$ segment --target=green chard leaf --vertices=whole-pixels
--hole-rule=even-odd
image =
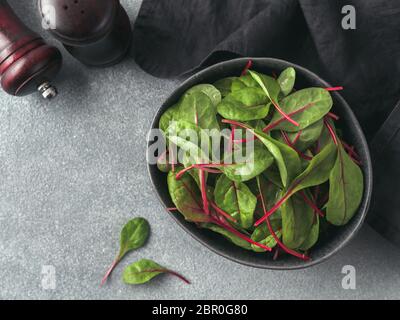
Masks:
[[[330,143],[322,149],[322,151],[313,157],[305,171],[298,176],[292,183],[289,189],[291,194],[293,194],[303,189],[315,186],[322,184],[328,180],[330,176],[331,171],[335,163],[337,152],[336,144]]]
[[[176,104],[171,107],[165,112],[163,114],[160,119],[159,124],[159,128],[164,132],[166,132],[171,123],[177,119],[178,117],[177,113],[178,113],[179,108],[179,104]]]
[[[221,92],[214,86],[210,84],[200,84],[193,87],[187,91],[185,95],[190,95],[196,92],[200,92],[206,94],[210,99],[212,103],[215,107],[220,103],[222,99]]]
[[[272,129],[275,130],[284,130],[290,132],[296,132],[304,129],[321,119],[329,112],[332,107],[333,103],[332,97],[328,91],[322,88],[309,88],[307,89],[299,90],[280,101],[280,107],[286,114],[290,114],[301,109],[306,106],[310,106],[308,108],[290,117],[300,125],[296,126],[287,121],[283,121]],[[273,123],[281,119],[283,116],[276,111],[270,122]]]
[[[166,152],[160,156],[157,160],[157,165],[158,169],[162,172],[167,173],[171,170],[171,166],[169,162],[169,157],[167,153]]]
[[[265,133],[260,130],[249,128],[249,131],[259,139],[263,143],[274,158],[279,169],[283,186],[287,186],[291,182],[294,177],[300,173],[301,169],[301,164],[300,159],[296,151],[295,151],[290,147],[285,144],[273,139],[269,135]]]
[[[328,221],[334,225],[339,226],[347,224],[356,212],[362,200],[364,186],[362,170],[352,160],[343,147],[341,143],[339,144],[336,161],[329,178],[329,200],[326,209],[326,217]]]
[[[277,244],[277,242],[273,236],[271,234],[266,224],[267,223],[264,223],[257,227],[256,227],[252,234],[251,239],[266,246],[270,248],[274,248]],[[271,224],[273,229],[275,233],[278,238],[281,238],[282,234],[281,230],[282,228],[282,220],[281,220],[276,219],[271,221]],[[258,252],[266,252],[266,250],[257,246],[251,243],[251,247],[253,251]]]
[[[230,180],[226,175],[221,175],[218,179],[215,187],[214,196],[216,205],[237,220],[240,226],[246,229],[252,227],[254,219],[254,213],[257,203],[257,199],[246,184]]]
[[[245,88],[259,88],[259,86],[258,84],[253,78],[250,74],[245,74],[247,75],[243,75],[235,79],[236,80],[232,82],[231,88],[232,92],[239,91]]]
[[[198,91],[194,91],[193,93],[184,96],[179,105],[176,116],[177,116],[179,120],[190,122],[203,129],[215,129],[220,130],[219,125],[216,117],[215,108],[212,101],[209,96],[202,92]]]
[[[252,245],[248,242],[239,237],[231,232],[215,224],[205,223],[201,225],[202,227],[210,230],[219,234],[223,236],[237,246],[247,250],[252,250]]]
[[[284,245],[291,249],[296,249],[300,248],[303,243],[307,240],[311,230],[313,224],[314,218],[314,213],[312,208],[307,204],[305,202],[301,196],[294,195],[283,204],[281,208],[282,218],[282,232],[283,238],[282,238]]]
[[[253,149],[247,153],[240,149],[235,151],[231,154],[227,154],[224,162],[227,163],[227,159],[233,163],[221,169],[229,179],[238,182],[242,182],[250,180],[257,176],[266,170],[273,163],[274,159],[271,154],[264,146],[260,145],[254,144],[253,148],[248,148],[248,150]]]
[[[249,72],[251,76],[258,84],[264,92],[265,94],[268,98],[270,102],[275,101],[273,102],[278,103],[278,99],[281,89],[277,81],[271,77],[268,76],[254,71],[249,70]]]
[[[263,92],[263,91],[258,88],[246,87],[241,90],[235,91],[226,96],[222,101],[217,107],[217,110],[220,115],[227,119],[245,121],[261,119],[265,118],[269,112],[269,101]]]
[[[263,200],[265,205],[265,209],[267,210],[271,209],[276,202],[282,197],[282,189],[272,181],[265,177],[265,175],[259,175],[256,179],[258,194],[259,192],[259,196],[262,196],[262,200],[260,197],[258,200],[257,206],[257,210],[260,210],[262,216],[264,215],[262,201]],[[271,221],[276,220],[282,220],[281,214],[279,210],[273,214],[270,218]]]
[[[198,186],[192,177],[192,176],[187,173],[184,174],[181,178],[177,180],[176,177],[177,172],[179,172],[179,166],[175,172],[170,171],[167,179],[169,192],[172,200],[176,207],[186,220],[192,222],[209,222],[209,217],[203,213],[202,201]]]
[[[150,226],[147,220],[139,217],[131,220],[124,226],[121,232],[120,239],[120,249],[118,255],[111,266],[106,273],[102,280],[101,285],[105,283],[111,274],[114,269],[128,252],[138,249],[144,245],[149,236],[150,230]]]
[[[293,145],[296,149],[303,152],[312,146],[319,138],[324,127],[324,123],[322,119],[302,130],[297,132],[287,132],[287,136],[292,143],[296,138],[296,143]],[[280,131],[273,131],[271,135],[276,139],[283,143],[286,143]]]
[[[278,82],[280,86],[282,92],[284,96],[286,96],[291,93],[294,87],[295,82],[296,78],[296,72],[294,68],[290,67],[286,69],[279,75]]]
[[[189,284],[191,283],[189,281],[179,274],[166,268],[151,260],[147,259],[142,259],[132,264],[125,268],[122,279],[126,284],[135,285],[147,283],[155,277],[161,274],[168,274],[173,275],[179,278],[186,283]]]
[[[227,77],[229,78],[224,78],[219,80],[214,83],[214,85],[220,92],[222,96],[222,97],[226,97],[228,95],[232,92],[232,83],[237,79],[239,78],[235,77]]]
[[[129,221],[123,228],[121,232],[120,241],[120,251],[117,258],[121,259],[130,251],[138,249],[144,245],[149,236],[150,230],[150,226],[147,220],[139,217],[140,218],[135,218]]]
[[[320,220],[319,215],[315,214],[314,215],[314,221],[311,227],[310,233],[309,234],[307,238],[299,248],[299,250],[306,251],[312,248],[317,242],[319,238],[320,228]]]

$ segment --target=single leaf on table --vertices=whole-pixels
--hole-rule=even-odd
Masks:
[[[252,250],[252,246],[250,243],[239,237],[233,233],[216,224],[205,223],[201,225],[203,228],[208,229],[219,234],[224,236],[227,239],[237,246],[247,250]]]
[[[147,283],[155,277],[161,274],[168,274],[173,275],[177,277],[189,285],[191,283],[181,275],[173,271],[166,268],[151,260],[147,259],[142,259],[132,264],[125,268],[122,279],[126,284],[130,284],[135,285]]]
[[[339,226],[347,224],[356,212],[362,200],[364,186],[362,170],[352,160],[343,147],[341,143],[339,143],[336,161],[329,178],[329,200],[326,207],[326,217],[328,221],[334,225]]]
[[[306,251],[312,248],[317,242],[319,238],[320,228],[320,220],[319,215],[314,214],[314,219],[315,219],[311,227],[311,229],[307,238],[306,239],[299,248],[299,250],[304,251]]]
[[[168,185],[168,189],[172,200],[174,204],[179,211],[187,221],[194,222],[209,222],[209,218],[204,212],[202,205],[202,200],[200,192],[198,187],[192,176],[187,173],[183,174],[180,179],[176,179],[176,175],[182,167],[180,169],[179,166],[175,172],[170,171],[167,179]]]
[[[239,149],[235,151],[231,154],[227,154],[224,163],[227,159],[233,163],[223,167],[221,169],[229,179],[238,182],[242,182],[250,180],[257,176],[266,170],[273,163],[274,159],[270,152],[262,145],[254,144],[252,148],[247,148],[246,151]]]
[[[221,93],[216,87],[210,84],[199,84],[189,89],[185,94],[186,95],[190,95],[196,92],[201,92],[207,95],[210,99],[212,103],[215,107],[220,103],[222,98]]]
[[[124,226],[121,232],[120,239],[120,249],[118,255],[102,280],[101,285],[103,285],[111,274],[114,269],[126,254],[131,251],[138,249],[144,245],[149,236],[150,230],[150,226],[147,220],[139,217],[131,220]]]
[[[296,72],[294,68],[293,67],[289,67],[282,72],[278,78],[278,82],[280,86],[282,94],[286,96],[291,93],[294,87],[295,82],[296,78]]]
[[[246,184],[230,180],[227,176],[223,174],[218,178],[214,192],[214,197],[216,205],[231,216],[238,221],[239,225],[245,229],[251,228],[254,220],[254,213],[257,203],[257,199]]]
[[[120,241],[120,251],[117,257],[121,258],[126,255],[129,251],[137,249],[144,245],[149,236],[150,230],[150,226],[147,220],[139,217],[140,218],[135,218],[129,221],[123,228],[121,232]]]
[[[220,92],[223,98],[224,97],[225,97],[232,92],[232,82],[239,78],[235,77],[228,77],[219,80],[214,83],[214,85]]]
[[[299,126],[294,125],[288,121],[283,121],[273,128],[272,130],[282,130],[290,132],[296,132],[304,129],[321,119],[329,112],[332,107],[333,103],[332,97],[328,91],[322,88],[310,88],[297,91],[286,97],[280,101],[280,107],[286,114],[290,114],[305,107],[305,106],[310,105],[311,107],[305,109],[301,112],[292,115],[291,118],[299,124]],[[282,118],[282,115],[275,111],[270,123],[274,123]]]
[[[257,88],[246,88],[238,91],[234,91],[224,98],[221,103],[217,106],[217,110],[220,115],[227,119],[246,121],[253,120],[261,119],[265,118],[268,114],[269,110],[269,101],[261,89]]]
[[[177,111],[176,116],[180,120],[181,120],[193,123],[203,129],[215,129],[220,130],[216,115],[215,107],[212,101],[204,92],[196,91],[188,95],[184,95],[179,104],[179,107]]]
[[[314,213],[312,208],[305,202],[303,198],[297,195],[294,195],[283,204],[281,208],[282,220],[282,239],[284,245],[291,249],[298,249],[307,239],[309,235],[314,219]]]

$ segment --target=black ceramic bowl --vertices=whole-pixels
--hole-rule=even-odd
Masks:
[[[286,270],[304,268],[320,263],[335,254],[347,244],[355,235],[362,225],[368,209],[372,190],[372,168],[368,146],[361,128],[355,116],[346,102],[337,92],[332,92],[334,103],[333,111],[340,116],[339,126],[343,128],[344,138],[355,147],[361,158],[365,186],[363,199],[358,211],[351,221],[346,225],[335,229],[327,239],[318,242],[311,252],[312,260],[305,262],[289,255],[282,255],[277,261],[273,261],[269,253],[256,253],[242,249],[232,244],[221,236],[210,231],[198,228],[195,224],[185,221],[179,213],[171,213],[176,222],[195,239],[216,253],[229,259],[242,264],[258,268]],[[319,87],[330,87],[330,85],[313,73],[304,68],[282,60],[267,58],[241,58],[216,64],[192,76],[177,88],[160,108],[153,120],[152,128],[157,128],[161,115],[181,97],[188,89],[197,84],[204,83],[212,83],[221,78],[240,75],[249,59],[253,60],[253,70],[267,74],[278,73],[288,67],[295,67],[297,74],[296,87],[301,88],[314,86]],[[153,186],[160,200],[165,208],[174,206],[169,195],[166,180],[166,175],[158,170],[156,165],[149,165],[148,169]]]

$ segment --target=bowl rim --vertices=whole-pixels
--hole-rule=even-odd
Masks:
[[[291,270],[298,270],[308,268],[323,263],[343,249],[359,232],[369,210],[371,200],[373,185],[373,170],[369,147],[362,129],[354,113],[344,98],[336,91],[330,93],[335,96],[341,103],[359,135],[360,144],[365,151],[366,163],[362,163],[369,178],[364,180],[364,209],[358,222],[336,247],[324,255],[315,260],[312,259],[302,264],[291,266],[281,266],[265,265],[249,262],[232,256],[210,244],[193,233],[174,215],[170,214],[169,210],[160,195],[156,187],[150,168],[150,165],[147,161],[147,170],[150,178],[153,191],[156,193],[158,199],[164,208],[179,226],[194,239],[216,254],[239,264],[259,269],[288,271]],[[195,73],[176,87],[168,96],[155,114],[151,123],[151,129],[158,128],[157,120],[161,111],[170,98],[180,91],[182,87],[186,87],[190,83],[212,71],[228,64],[242,62],[244,64],[250,60],[254,62],[269,63],[276,63],[291,66],[309,76],[316,79],[327,87],[332,87],[329,83],[310,70],[294,63],[281,59],[266,57],[241,57],[220,62],[207,67]],[[147,142],[146,155],[149,150],[150,141]]]

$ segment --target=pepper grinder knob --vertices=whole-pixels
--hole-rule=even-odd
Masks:
[[[26,27],[13,11],[6,0],[0,0],[0,67],[1,87],[9,94],[17,96],[23,96],[39,90],[46,99],[54,97],[58,91],[49,83],[58,73],[61,67],[62,62],[62,58],[61,54],[57,48],[47,45],[41,37]],[[44,84],[46,84],[47,89],[44,89]]]
[[[45,20],[53,21],[54,25],[47,30],[58,40],[61,41],[68,52],[85,65],[99,67],[105,67],[119,63],[128,52],[132,39],[132,31],[128,15],[118,0],[39,0],[39,9],[42,16]]]

